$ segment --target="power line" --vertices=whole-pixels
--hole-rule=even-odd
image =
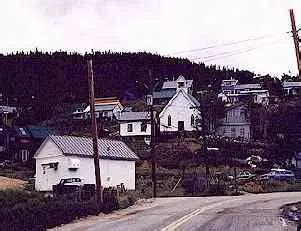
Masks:
[[[223,55],[219,57],[211,58],[212,59],[203,60],[203,62],[207,62],[219,59],[230,57],[232,56],[241,54],[250,52],[254,50],[256,50],[263,47],[271,45],[280,44],[280,42],[275,43],[265,44],[265,46],[256,47],[248,48],[248,49],[236,52],[232,53],[234,52],[229,52],[229,54],[227,55]],[[202,57],[198,57],[200,58],[193,59],[191,60],[196,60],[204,58]]]
[[[225,43],[221,44],[213,45],[201,48],[194,49],[182,51],[172,53],[172,55],[174,55],[186,53],[190,53],[207,50],[214,48],[223,47],[234,45],[247,42],[259,40],[264,39],[275,36],[280,35],[280,34],[271,34],[269,35],[265,35],[252,38],[241,40]],[[286,34],[291,33],[291,31],[287,31],[287,32],[281,34]]]
[[[215,54],[203,57],[197,57],[190,59],[192,60],[205,59],[210,58],[217,57],[221,56],[236,53],[234,54],[243,52],[245,51],[240,49],[238,50],[228,51]],[[282,38],[284,39],[280,39],[270,43],[266,43],[259,45],[261,46],[251,47],[246,47],[245,49],[249,50],[253,50],[270,45],[276,44],[282,42],[286,40],[286,38]]]

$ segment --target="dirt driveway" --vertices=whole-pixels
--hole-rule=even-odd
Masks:
[[[17,179],[9,178],[1,176],[0,177],[0,190],[9,189],[23,189],[26,183],[26,181],[21,180]]]

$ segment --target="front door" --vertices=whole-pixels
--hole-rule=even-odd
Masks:
[[[184,121],[178,121],[178,131],[184,131]]]

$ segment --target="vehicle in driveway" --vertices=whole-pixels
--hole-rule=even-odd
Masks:
[[[237,176],[237,180],[240,181],[247,181],[252,180],[256,178],[256,175],[251,173],[252,172],[247,171],[243,171],[238,175]]]
[[[95,189],[95,185],[93,184],[85,184],[85,180],[81,178],[68,178],[64,179],[61,179],[58,185],[53,185],[53,193],[57,195],[73,193],[81,191],[94,191]]]
[[[295,182],[295,175],[292,171],[284,169],[271,169],[271,171],[266,174],[264,174],[260,176],[260,180],[275,180],[282,181]]]

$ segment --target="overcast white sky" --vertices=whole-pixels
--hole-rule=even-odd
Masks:
[[[251,70],[262,74],[267,73],[278,74],[291,72],[296,75],[297,70],[292,38],[284,32],[291,30],[288,8],[294,8],[297,24],[301,28],[301,0],[144,0],[10,0],[0,2],[0,26],[1,30],[0,43],[0,52],[5,53],[20,50],[28,50],[37,48],[41,50],[63,50],[83,52],[92,50],[133,51],[147,51],[167,55],[173,55],[178,52],[231,42],[264,36],[265,39],[254,40],[230,46],[225,46],[196,52],[176,54],[176,55],[193,59],[201,58],[195,61],[203,61],[207,64],[215,64]],[[238,55],[227,56],[242,51],[249,51]]]

